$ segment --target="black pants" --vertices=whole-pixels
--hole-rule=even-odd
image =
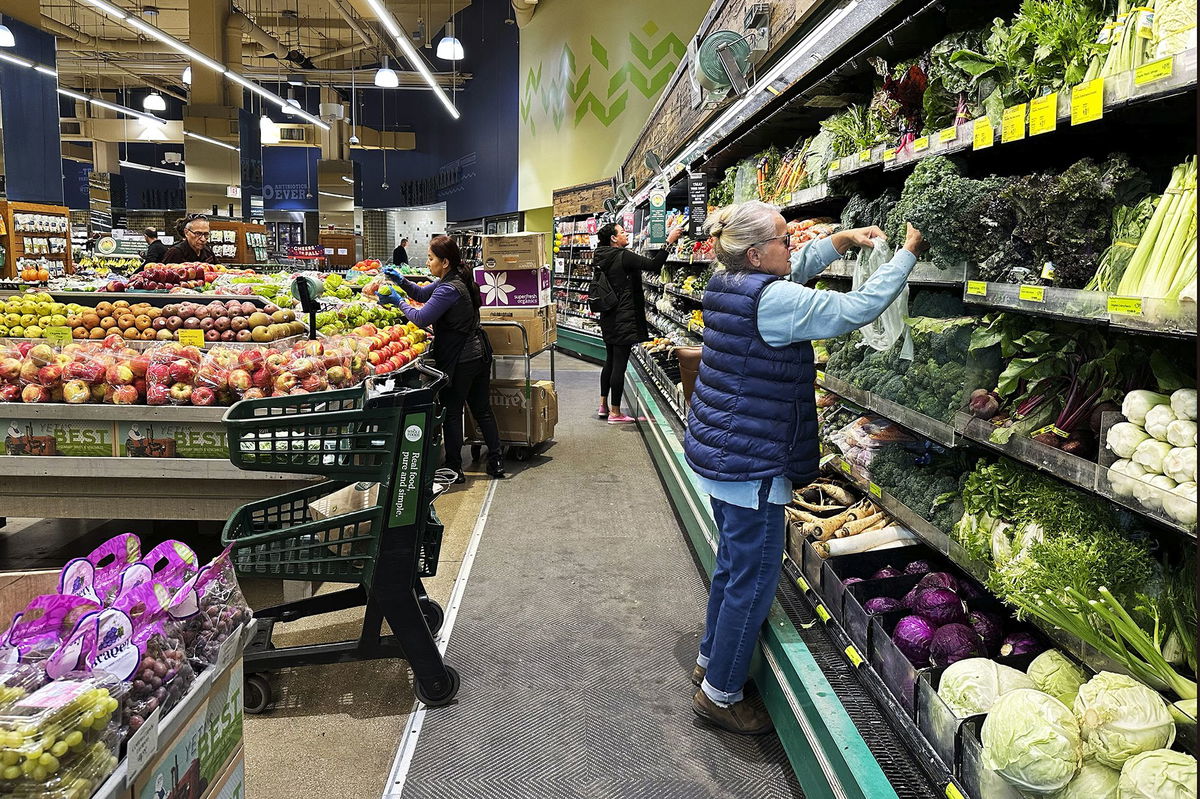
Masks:
[[[467,362],[457,364],[450,381],[440,394],[444,411],[443,431],[445,450],[445,466],[462,472],[463,423],[464,405],[468,406],[487,444],[489,455],[499,455],[501,446],[496,421],[490,405],[489,391],[490,377],[490,364],[479,358]]]
[[[624,377],[631,351],[631,345],[616,345],[606,342],[606,353],[605,362],[601,372],[601,396],[611,397],[611,404],[619,407],[622,400],[624,388]]]

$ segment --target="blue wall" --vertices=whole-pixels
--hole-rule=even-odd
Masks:
[[[184,149],[181,144],[159,144],[147,142],[132,142],[118,144],[121,159],[165,169],[178,169],[179,177],[127,168],[120,170],[124,179],[126,207],[133,210],[159,210],[182,209],[186,207],[185,181],[183,169],[162,164],[165,153],[171,152],[183,155]]]
[[[8,200],[63,205],[63,182],[58,178],[62,169],[59,127],[57,79],[26,67],[0,61],[0,111],[3,115],[6,189]],[[17,45],[8,52],[56,69],[55,37],[9,17],[0,17],[13,33]]]
[[[320,155],[320,148],[281,146],[263,147],[263,188],[264,210],[290,210],[313,211],[318,210],[317,185],[317,165]]]
[[[71,209],[87,210],[90,206],[89,176],[93,169],[92,164],[64,158],[62,162],[64,204]]]

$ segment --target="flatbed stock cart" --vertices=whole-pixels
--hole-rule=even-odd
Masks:
[[[440,439],[440,410],[436,398],[446,376],[418,362],[392,375],[371,378],[356,388],[241,401],[225,412],[231,461],[241,469],[309,474],[329,478],[315,485],[242,506],[228,521],[221,536],[224,543],[233,545],[233,561],[240,574],[278,579],[351,583],[353,587],[256,611],[257,633],[245,650],[246,712],[262,712],[272,701],[268,672],[290,667],[389,658],[406,659],[412,669],[414,694],[428,706],[452,702],[461,683],[457,671],[444,663],[434,638],[445,616],[441,606],[427,595],[420,578],[435,575],[443,529],[431,503]],[[364,605],[366,610],[358,640],[278,648],[271,641],[274,625]],[[385,618],[393,634],[381,634]]]
[[[503,361],[517,360],[523,362],[524,431],[502,431],[501,442],[507,455],[520,462],[527,461],[549,442],[535,435],[536,426],[531,398],[533,385],[532,372],[532,360],[543,353],[549,352],[549,367],[551,384],[555,381],[554,342],[548,342],[539,350],[531,351],[528,330],[519,322],[500,320],[483,320],[479,323],[485,328],[509,328],[518,332],[522,342],[522,352],[511,354],[493,354],[491,375],[494,382],[498,376],[498,366]],[[485,441],[478,437],[469,437],[465,443],[470,445],[473,460],[479,461]],[[468,417],[464,413],[464,422]],[[511,433],[507,437],[504,432]]]

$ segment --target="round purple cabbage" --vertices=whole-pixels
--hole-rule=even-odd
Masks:
[[[857,583],[865,582],[863,578],[855,577],[851,577],[849,578],[845,578],[842,582],[843,586],[848,586]]]
[[[925,588],[918,593],[914,601],[913,610],[930,621],[937,626],[954,623],[960,623],[966,620],[965,606],[957,594],[952,590],[945,588]]]
[[[901,603],[906,609],[915,610],[916,597],[923,589],[919,586],[915,586],[901,599]]]
[[[1011,633],[1004,638],[999,651],[1001,656],[1013,656],[1027,654],[1038,654],[1045,650],[1045,647],[1039,639],[1026,632]]]
[[[935,666],[944,667],[968,658],[985,656],[983,642],[979,635],[967,624],[953,623],[940,626],[932,637],[929,646],[930,660]]]
[[[935,627],[925,618],[915,615],[910,615],[899,619],[892,635],[892,639],[901,652],[906,656],[913,665],[923,666],[929,662],[930,644],[935,632]]]
[[[972,610],[967,613],[968,622],[982,640],[988,656],[993,656],[997,654],[1003,637],[1003,620],[996,614],[976,610]]]
[[[910,563],[904,568],[903,573],[907,575],[923,575],[932,571],[932,564],[926,560],[917,560]]]
[[[891,566],[885,566],[877,571],[872,575],[871,579],[886,579],[900,576],[900,572]]]
[[[888,612],[898,609],[902,607],[900,600],[890,597],[883,596],[870,599],[864,604],[864,608],[868,613],[875,614]]]
[[[923,588],[943,588],[948,589],[957,593],[959,590],[959,581],[952,575],[945,572],[931,572],[924,575],[918,583],[918,587]]]

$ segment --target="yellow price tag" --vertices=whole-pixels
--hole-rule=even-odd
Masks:
[[[956,141],[958,134],[958,126],[942,129],[938,134],[938,142],[945,143]]]
[[[823,604],[818,604],[815,608],[816,615],[824,622],[830,622],[831,616],[824,606]]]
[[[819,382],[825,382],[825,373],[822,371],[816,371],[816,377]]]
[[[803,592],[807,592],[810,590],[810,586],[804,577],[799,576],[795,579],[798,586]]]
[[[71,328],[64,326],[52,326],[43,329],[43,336],[47,342],[55,346],[64,346],[72,341],[72,332]]]
[[[1025,124],[1027,107],[1026,103],[1004,109],[1002,117],[1002,143],[1006,143],[1021,140],[1025,138],[1026,131]]]
[[[840,169],[840,160],[835,160],[830,163],[829,167],[829,171],[836,171]]]
[[[924,151],[928,149],[930,144],[928,135],[915,139],[913,142],[913,148],[914,152]]]
[[[1052,93],[1035,99],[1029,102],[1029,135],[1033,136],[1055,131],[1057,123],[1058,103],[1058,93]]]
[[[1143,315],[1143,302],[1142,298],[1134,297],[1120,297],[1114,296],[1107,299],[1107,309],[1109,313],[1137,316]]]
[[[880,486],[872,482],[870,482],[868,488],[871,495],[877,498],[881,498],[882,494],[882,490]]]
[[[852,474],[852,466],[848,461],[842,460],[840,463],[841,470],[847,474]]]
[[[1096,79],[1080,84],[1071,89],[1071,125],[1077,125],[1087,123],[1101,119],[1103,115],[1104,78],[1096,78]]]
[[[190,346],[203,347],[205,343],[204,332],[197,329],[181,329],[177,331],[179,343],[185,346]]]
[[[871,150],[863,150],[858,153],[859,163],[868,163],[871,159]]]
[[[994,132],[990,120],[986,117],[981,117],[974,120],[973,131],[973,150],[980,150],[989,148],[994,144]]]
[[[861,655],[853,645],[848,645],[844,651],[851,663],[856,667],[861,666],[864,661]]]
[[[1041,286],[1022,285],[1019,290],[1019,299],[1026,301],[1035,302],[1039,303],[1044,302],[1045,288]]]
[[[955,784],[952,782],[946,786],[945,795],[948,799],[965,799],[964,796]]]
[[[894,161],[896,159],[898,151],[896,148],[890,148],[885,150],[883,156],[883,160],[886,162]]]
[[[1174,57],[1172,56],[1147,63],[1135,70],[1134,84],[1138,86],[1171,77],[1173,73],[1173,65]]]
[[[987,296],[987,283],[982,281],[967,281],[966,294],[974,296]]]

